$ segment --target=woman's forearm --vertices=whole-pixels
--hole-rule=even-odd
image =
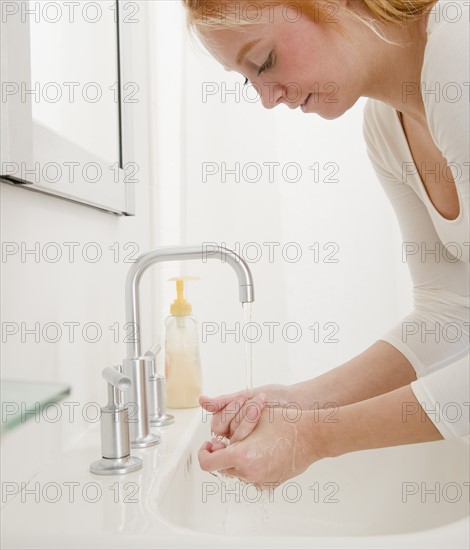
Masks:
[[[321,433],[321,441],[325,443],[325,456],[333,457],[354,451],[439,440],[443,437],[420,405],[413,393],[410,386],[406,386],[382,395],[356,403],[340,407],[333,416],[326,411],[320,411],[317,420],[316,426],[312,426],[312,434],[317,428]]]
[[[318,377],[289,386],[289,393],[290,399],[303,409],[316,408],[323,408],[328,403],[339,407],[364,400],[387,393],[409,384],[416,379],[415,371],[404,355],[391,345],[384,341],[379,340],[363,352],[345,363]]]

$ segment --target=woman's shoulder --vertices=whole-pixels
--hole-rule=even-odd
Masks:
[[[456,103],[463,99],[468,104],[470,88],[470,2],[458,2],[446,0],[438,0],[429,15],[427,27],[427,38],[421,75],[421,92],[425,104],[439,102]]]
[[[429,17],[427,30],[428,36],[421,75],[421,94],[424,104],[430,132],[437,146],[449,163],[457,163],[465,174],[464,179],[468,185],[468,152],[470,148],[469,136],[470,118],[470,12],[469,3],[444,0],[438,0]]]
[[[453,34],[458,33],[468,33],[468,29],[470,21],[470,4],[462,0],[437,0],[429,13],[427,25],[427,33],[429,38],[438,36],[439,34],[448,32]]]
[[[420,91],[424,103],[429,129],[435,143],[450,163],[458,163],[464,174],[464,180],[468,182],[468,163],[470,115],[470,47],[469,42],[470,2],[459,2],[447,0],[438,0],[429,15],[427,29],[428,39],[426,44],[421,74]],[[369,98],[364,106],[363,123],[363,134],[374,162],[383,166],[390,164],[393,151],[401,151],[400,145],[402,137],[396,117],[396,111],[389,105],[376,99]],[[407,92],[415,94],[417,90],[417,82],[408,83],[402,82],[403,95]]]

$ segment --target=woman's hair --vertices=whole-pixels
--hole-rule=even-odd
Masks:
[[[186,19],[188,28],[198,33],[207,29],[222,29],[259,23],[263,20],[258,16],[264,9],[271,9],[276,6],[282,6],[284,10],[290,9],[292,14],[297,11],[316,23],[333,23],[337,31],[344,35],[344,29],[340,28],[335,17],[338,7],[338,3],[331,0],[182,0],[186,10]],[[421,18],[437,0],[351,0],[354,8],[346,7],[341,8],[344,14],[359,22],[364,24],[383,40],[390,43],[376,28],[377,23],[385,23],[399,26],[416,21]]]

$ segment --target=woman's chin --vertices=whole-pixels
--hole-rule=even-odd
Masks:
[[[320,105],[315,106],[312,110],[310,110],[305,114],[315,114],[326,120],[334,120],[339,118],[352,107],[343,105],[345,104],[336,103],[332,103],[328,104],[325,103]]]
[[[317,115],[326,120],[336,120],[336,119],[341,117],[344,113],[334,114],[329,113],[327,114],[319,112],[318,111]]]

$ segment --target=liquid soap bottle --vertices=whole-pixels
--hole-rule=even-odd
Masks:
[[[200,361],[197,321],[191,316],[192,306],[184,299],[184,281],[198,279],[198,277],[177,277],[169,280],[176,281],[177,298],[170,307],[170,313],[165,322],[165,367],[166,405],[171,408],[191,408],[199,406],[199,398],[202,393],[202,371]]]

